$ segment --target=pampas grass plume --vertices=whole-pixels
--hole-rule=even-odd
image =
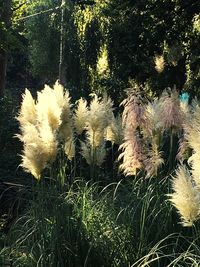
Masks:
[[[25,91],[21,108],[18,118],[22,134],[18,136],[24,144],[24,149],[21,166],[39,180],[42,170],[55,160],[57,153],[57,148],[58,146],[56,138],[60,135],[65,142],[65,149],[70,159],[71,158],[73,149],[67,149],[66,147],[72,147],[70,140],[73,140],[73,132],[71,119],[70,102],[69,92],[64,90],[63,86],[56,82],[53,89],[46,85],[42,91],[37,93],[37,100],[36,104],[28,90]]]
[[[81,142],[81,154],[85,159],[89,166],[90,165],[94,165],[101,166],[104,160],[106,155],[106,151],[103,143],[100,147],[98,147],[94,150],[89,143],[83,142]]]
[[[162,55],[156,55],[154,58],[155,68],[158,73],[162,73],[163,72],[165,67],[165,63],[164,56]]]
[[[192,169],[191,171],[194,179],[197,185],[200,187],[200,164],[199,166],[200,158],[200,133],[199,129],[200,125],[199,119],[192,118],[192,120],[185,125],[185,137],[190,148],[192,148],[193,153],[192,154],[188,160],[188,162],[190,165]]]
[[[77,133],[80,134],[82,133],[85,128],[87,120],[89,114],[87,106],[87,101],[82,98],[78,100],[78,104],[75,112],[74,119],[74,125]]]
[[[49,86],[45,85],[44,89],[40,92],[38,92],[37,99],[38,99],[36,107],[37,112],[37,116],[38,122],[42,124],[44,121],[48,121],[48,123],[53,130],[57,130],[61,123],[61,117],[60,119],[62,109],[59,107],[55,99],[55,95],[53,89],[52,90]]]
[[[159,109],[159,101],[158,99],[154,99],[154,101],[150,102],[150,101],[148,102],[145,108],[145,118],[144,122],[142,126],[143,134],[145,134],[146,137],[149,137],[149,135],[153,135],[157,133],[160,129],[161,125],[160,124],[160,119],[159,114],[160,116]]]
[[[70,161],[74,158],[75,154],[75,145],[73,137],[69,138],[65,143],[64,148],[65,153]]]
[[[192,180],[191,176],[188,170],[184,166],[180,166],[176,171],[176,175],[173,179],[172,186],[174,192],[171,194],[169,194],[170,198],[170,200],[173,205],[177,210],[181,217],[182,222],[181,222],[183,226],[192,226],[195,221],[199,218],[200,210],[200,193],[198,189]]]
[[[142,125],[145,124],[145,109],[144,100],[140,93],[134,93],[130,92],[128,96],[121,104],[124,108],[122,116],[122,125],[124,126],[128,125],[132,127],[133,129],[133,130]]]
[[[113,145],[114,143],[119,145],[121,144],[123,139],[123,135],[122,120],[120,116],[118,115],[115,119],[114,115],[110,124],[107,128],[106,130],[106,134],[105,139],[112,142]]]
[[[113,117],[113,113],[112,102],[110,98],[109,98],[105,95],[102,100],[95,94],[94,94],[91,102],[90,105],[87,122],[86,127],[87,132],[86,133],[89,144],[94,148],[100,147],[103,142],[106,129],[110,123]]]
[[[179,96],[178,92],[175,90],[167,92],[168,91],[165,91],[163,92],[159,100],[159,109],[160,123],[163,130],[169,129],[173,127],[174,128],[178,129],[182,129],[183,123],[183,117],[181,112]]]
[[[147,173],[147,177],[156,176],[157,176],[158,170],[160,166],[164,164],[164,159],[162,157],[162,152],[159,151],[158,146],[157,144],[153,144],[151,149],[147,152],[147,156],[144,160],[143,162],[145,167],[145,169]]]
[[[87,123],[89,124],[91,129],[95,132],[97,128],[101,129],[105,129],[107,127],[111,120],[113,115],[112,110],[113,110],[112,106],[112,102],[110,98],[105,95],[104,94],[103,99],[97,98],[99,97],[95,94],[92,94],[93,98],[90,104],[89,112],[88,117]]]
[[[140,139],[137,133],[130,128],[131,129],[126,129],[125,139],[123,143],[124,144],[121,144],[119,148],[121,152],[118,158],[119,162],[122,158],[123,160],[123,161],[120,165],[120,170],[122,170],[126,176],[135,175],[136,175],[138,169],[141,169],[143,166],[143,159],[144,159],[142,151],[142,144]]]
[[[20,139],[24,144],[24,149],[22,157],[22,161],[21,165],[26,171],[31,173],[36,179],[39,179],[42,171],[48,164],[54,161],[57,153],[57,145],[54,134],[49,126],[50,125],[43,125],[38,131],[38,129],[35,125],[31,124],[27,124],[23,129],[23,134],[18,136]]]
[[[105,154],[104,144],[104,140],[106,129],[110,123],[113,117],[113,104],[110,98],[105,94],[103,98],[99,98],[96,94],[92,94],[92,99],[88,110],[86,110],[86,103],[82,99],[79,103],[81,104],[84,111],[84,120],[81,125],[80,129],[82,131],[84,123],[85,125],[86,133],[86,141],[81,143],[81,150],[82,148],[81,154],[86,160],[89,165],[96,165],[100,166],[104,160]],[[85,118],[87,123],[85,124]],[[77,119],[77,113],[76,116]],[[76,123],[77,124],[78,120]],[[80,127],[80,123],[79,124]]]
[[[22,102],[20,111],[18,116],[17,119],[19,122],[22,130],[23,130],[23,126],[27,124],[27,123],[36,124],[36,107],[35,102],[29,90],[27,89],[26,88],[25,92],[22,97],[23,101]]]

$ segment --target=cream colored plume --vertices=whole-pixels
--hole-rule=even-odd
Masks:
[[[92,102],[91,100],[88,116],[86,126],[87,134],[86,132],[87,138],[87,139],[90,145],[95,148],[101,146],[102,142],[103,142],[106,129],[111,121],[113,117],[113,111],[112,104],[113,106],[111,99],[106,96],[103,97],[103,99],[98,98],[96,94],[94,94],[93,97]]]
[[[56,83],[53,89],[51,88],[47,85],[45,85],[44,89],[40,92],[38,92],[37,105],[36,104],[37,118],[39,123],[43,123],[43,121],[48,121],[49,124],[53,131],[58,130],[62,122],[63,123],[68,122],[69,119],[70,121],[70,99],[68,91],[64,92],[64,87],[57,82]]]
[[[80,134],[82,133],[86,126],[87,121],[89,113],[88,110],[87,105],[87,101],[82,98],[78,100],[78,104],[76,110],[75,109],[74,121],[74,125],[77,133]]]
[[[86,160],[89,165],[101,165],[103,161],[105,156],[104,139],[106,129],[111,121],[113,117],[113,110],[112,106],[113,104],[110,98],[105,95],[100,99],[96,94],[92,94],[93,97],[90,104],[89,108],[87,112],[86,125],[85,127],[86,131],[86,141],[81,143],[82,152],[81,153]]]
[[[52,129],[53,130],[57,130],[61,123],[61,114],[62,110],[58,105],[55,99],[55,97],[54,90],[48,86],[46,84],[44,88],[41,92],[38,92],[37,97],[37,106],[36,104],[37,118],[38,122],[41,124],[46,121],[48,122],[48,123]]]
[[[125,139],[122,145],[121,144],[119,148],[121,151],[118,160],[124,159],[120,165],[120,170],[122,170],[126,176],[132,175],[136,175],[137,171],[143,167],[143,161],[144,159],[142,145],[141,141],[137,133],[132,128],[126,129],[125,134]]]
[[[73,139],[74,133],[73,134],[73,129],[71,121],[67,122],[69,123],[62,123],[59,129],[58,135],[61,140],[65,142],[70,139]]]
[[[146,106],[145,107],[144,117],[145,117],[142,127],[143,133],[146,136],[144,137],[149,137],[149,135],[153,135],[157,134],[161,127],[160,120],[160,112],[159,101],[158,99],[154,99],[152,102],[148,102]]]
[[[62,106],[61,119],[62,123],[70,123],[68,122],[72,123],[71,105],[70,101],[71,99],[69,95],[69,93],[67,90],[64,94],[63,98],[64,102]]]
[[[145,169],[147,173],[147,177],[156,176],[157,176],[158,172],[158,169],[162,166],[160,165],[164,164],[164,159],[162,157],[162,153],[160,152],[157,144],[153,144],[151,149],[147,152],[147,156],[146,157],[143,161],[145,168]]]
[[[189,146],[185,136],[185,134],[183,134],[182,138],[179,139],[179,143],[178,152],[176,156],[176,159],[181,163],[183,163],[184,160],[188,158],[187,157],[186,153],[188,149]]]
[[[123,135],[122,120],[120,116],[118,115],[115,119],[114,115],[109,126],[107,127],[106,132],[105,139],[112,142],[113,145],[114,143],[119,145],[121,144],[123,139]]]
[[[185,138],[187,141],[187,143],[192,150],[192,154],[188,161],[192,168],[191,172],[196,183],[199,187],[200,189],[200,167],[199,163],[200,157],[200,117],[199,119],[200,113],[200,109],[198,105],[196,105],[193,109],[190,118],[184,126],[185,134]]]
[[[24,149],[22,159],[22,165],[26,171],[32,173],[34,177],[39,178],[43,169],[47,167],[49,163],[51,163],[55,160],[57,153],[57,148],[58,136],[64,140],[65,144],[65,150],[70,158],[72,157],[73,153],[72,154],[73,149],[69,149],[70,140],[73,140],[73,133],[70,106],[70,99],[68,91],[64,92],[63,86],[56,82],[53,89],[46,85],[42,91],[37,93],[36,105],[29,91],[27,89],[24,94],[20,112],[18,118],[17,118],[20,123],[21,135],[17,135],[24,144]]]
[[[75,154],[75,145],[73,137],[69,138],[65,143],[64,148],[65,153],[70,161],[71,160],[74,158]]]
[[[200,133],[199,128],[200,130],[198,123],[197,125],[193,119],[191,122],[194,125],[188,124],[188,125],[186,129],[186,138],[190,148],[192,148],[193,152],[189,159],[188,158],[188,163],[191,165],[192,169],[191,171],[194,179],[199,188],[200,188],[200,163],[199,165],[200,159]]]
[[[105,160],[106,152],[104,144],[100,145],[102,146],[97,147],[94,149],[90,144],[85,142],[81,142],[81,155],[85,158],[87,163],[90,165],[94,165],[101,166],[104,160]]]
[[[61,94],[63,97],[59,99],[62,99],[61,103],[62,103],[61,122],[60,126],[58,130],[58,135],[64,143],[64,150],[69,160],[72,160],[75,154],[75,150],[74,133],[73,125],[72,120],[71,104],[70,101],[71,99],[67,90],[66,92]]]
[[[19,136],[20,140],[24,143],[24,149],[22,157],[22,161],[21,165],[26,171],[31,173],[35,178],[39,179],[42,171],[48,164],[53,162],[55,159],[57,152],[57,144],[55,138],[55,136],[52,131],[48,124],[44,125],[38,129],[36,125],[30,124],[28,124],[23,127],[23,134]]]
[[[162,73],[163,72],[165,67],[165,63],[164,56],[162,55],[156,55],[154,58],[154,60],[155,68],[158,73]]]
[[[17,119],[20,123],[21,128],[23,131],[23,126],[27,124],[27,123],[36,124],[37,120],[36,115],[36,107],[35,102],[29,90],[27,88],[22,96],[22,100],[23,99],[20,111],[18,116]]]
[[[113,115],[112,111],[113,109],[113,104],[110,98],[105,95],[104,95],[102,99],[100,98],[95,94],[92,94],[93,98],[91,101],[89,109],[89,113],[87,122],[94,131],[98,128],[103,129],[104,129],[107,127],[111,120]]]
[[[183,227],[184,226],[192,226],[195,221],[199,218],[200,212],[200,192],[192,180],[192,178],[189,172],[184,166],[180,166],[176,172],[176,176],[174,177],[173,178],[173,182],[172,187],[174,192],[171,194],[169,194],[170,198],[170,200],[175,208],[176,208],[181,217]]]

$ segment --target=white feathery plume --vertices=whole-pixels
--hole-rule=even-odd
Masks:
[[[83,132],[86,126],[87,121],[89,113],[88,110],[87,105],[87,101],[82,98],[81,97],[78,101],[78,103],[77,107],[75,111],[74,120],[74,125],[77,133],[80,134]]]
[[[200,192],[197,186],[195,185],[189,172],[184,166],[180,166],[177,170],[175,175],[177,176],[173,177],[172,186],[174,192],[171,194],[169,194],[170,198],[170,200],[175,208],[176,208],[181,217],[182,222],[181,222],[183,226],[192,226],[195,221],[199,218],[200,212]]]
[[[90,144],[85,142],[81,142],[81,155],[85,158],[88,165],[94,165],[101,166],[104,160],[105,160],[106,152],[104,144],[100,145],[102,146],[97,147],[94,149]]]
[[[36,107],[35,102],[29,90],[27,88],[22,96],[23,101],[22,102],[20,111],[18,116],[17,119],[19,121],[21,128],[21,130],[23,130],[23,126],[27,124],[27,123],[36,124]]]
[[[113,145],[114,143],[119,145],[121,144],[123,139],[123,135],[122,120],[120,115],[118,115],[115,119],[114,114],[111,122],[109,126],[108,126],[106,130],[105,139],[112,142]]]
[[[100,146],[102,143],[104,139],[105,131],[107,127],[112,119],[113,115],[113,110],[112,106],[113,104],[111,100],[111,99],[106,96],[104,96],[102,100],[98,98],[96,94],[94,94],[92,100],[90,104],[88,116],[86,126],[87,134],[86,132],[87,138],[87,139],[90,145],[95,148]]]
[[[159,104],[159,100],[157,98],[152,101],[153,102],[148,101],[147,105],[145,107],[145,112],[144,117],[145,117],[143,125],[142,130],[146,138],[147,137],[152,136],[158,133],[159,132],[161,127],[160,122]]]
[[[64,145],[64,149],[65,153],[70,161],[74,158],[75,154],[75,145],[74,141],[73,136],[67,140]]]
[[[38,123],[43,124],[44,121],[47,121],[50,126],[54,131],[57,130],[61,123],[61,114],[62,110],[61,107],[59,107],[56,101],[54,91],[53,89],[46,85],[45,85],[44,89],[40,92],[38,92],[37,97],[37,102],[36,107],[37,117]]]
[[[81,154],[86,160],[89,165],[101,165],[103,161],[105,156],[104,141],[105,132],[113,116],[113,108],[112,106],[113,104],[110,98],[106,96],[105,94],[101,100],[96,94],[92,94],[93,97],[90,104],[87,114],[86,124],[85,128],[86,130],[86,141],[87,142],[81,143],[82,150]]]
[[[147,173],[147,177],[156,176],[157,176],[159,167],[164,164],[164,159],[162,157],[162,152],[159,151],[158,146],[157,144],[153,144],[151,149],[148,152],[147,150],[147,155],[145,159],[143,161],[145,167],[144,167]]]
[[[21,165],[26,171],[31,173],[36,179],[39,179],[41,174],[42,170],[47,167],[48,164],[53,162],[55,159],[57,152],[57,144],[55,138],[55,136],[52,131],[48,124],[44,125],[38,129],[36,125],[30,124],[28,124],[23,127],[23,134],[18,136],[20,139],[24,144],[24,149],[22,157],[22,161]]]
[[[17,135],[24,144],[24,149],[22,157],[22,165],[25,170],[33,174],[39,180],[42,170],[55,160],[57,153],[57,146],[58,148],[56,137],[61,136],[67,144],[65,146],[73,139],[73,133],[70,106],[70,99],[68,91],[64,92],[63,86],[56,82],[53,89],[46,85],[42,91],[37,94],[38,97],[36,105],[28,89],[24,94],[21,109],[18,118],[17,118],[20,123],[21,135]],[[72,150],[67,150],[70,158],[72,157]],[[57,136],[58,130],[59,134]]]
[[[120,145],[119,149],[122,151],[119,156],[118,160],[124,159],[120,166],[120,168],[124,173],[127,176],[132,175],[136,175],[138,169],[141,169],[143,166],[143,162],[144,158],[142,145],[141,140],[138,135],[136,131],[135,131],[132,128],[126,129],[125,134],[125,138],[124,143]]]

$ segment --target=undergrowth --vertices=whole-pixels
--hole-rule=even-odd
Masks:
[[[57,184],[44,179],[41,183],[36,184],[29,193],[26,210],[14,223],[6,240],[5,247],[1,253],[8,259],[13,262],[13,266],[39,266],[43,267],[66,266],[198,266],[200,254],[198,245],[199,239],[198,225],[186,229],[176,223],[177,217],[166,198],[169,177],[165,177],[160,180],[153,178],[149,180],[139,179],[138,181],[122,180],[117,183],[111,183],[104,187],[99,183],[86,182],[82,180],[76,180],[69,186],[60,188]]]

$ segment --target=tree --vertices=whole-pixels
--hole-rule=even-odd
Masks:
[[[115,76],[127,83],[130,78],[135,80],[139,83],[146,83],[150,84],[154,91],[161,91],[164,87],[176,85],[179,89],[183,89],[186,81],[186,60],[191,52],[191,44],[194,40],[191,35],[193,24],[193,18],[199,11],[199,1],[188,1],[152,0],[135,1],[127,0],[110,0],[109,4],[104,11],[110,19],[108,38],[108,46],[110,67]],[[164,68],[162,72],[158,73],[155,68],[155,56],[163,56],[164,62]]]
[[[1,1],[0,6],[1,13],[0,16],[0,34],[2,38],[0,41],[0,97],[3,97],[5,88],[6,74],[7,61],[9,45],[8,41],[9,37],[9,34],[11,23],[12,10],[11,7],[11,0],[6,0],[8,1]]]

